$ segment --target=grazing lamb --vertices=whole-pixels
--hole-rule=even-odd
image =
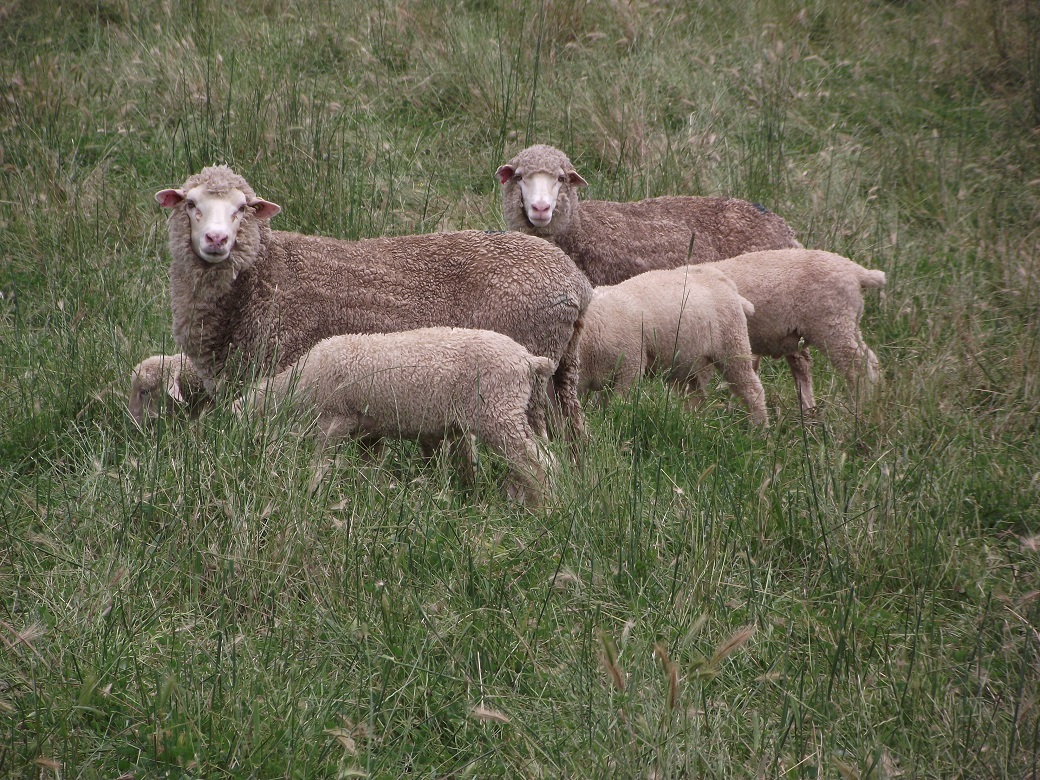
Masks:
[[[597,288],[586,314],[585,326],[579,345],[579,394],[612,386],[624,392],[645,373],[659,374],[684,392],[689,385],[700,392],[709,379],[713,366],[726,378],[734,394],[746,402],[755,423],[768,424],[764,390],[753,366],[753,356],[748,337],[748,319],[756,309],[738,294],[736,286],[722,272],[702,266],[685,266],[675,269],[648,271],[618,284]]]
[[[828,357],[845,378],[854,397],[860,389],[870,391],[877,383],[880,376],[877,358],[863,340],[859,325],[864,309],[862,289],[884,287],[885,272],[867,269],[844,257],[825,251],[801,249],[786,249],[751,253],[701,266],[720,270],[733,280],[741,294],[755,305],[755,315],[747,322],[752,351],[758,356],[785,357],[790,365],[803,411],[815,406],[808,346],[814,346]]]
[[[248,183],[226,166],[213,166],[189,178],[182,187],[161,190],[154,197],[170,211],[171,289],[174,339],[212,395],[223,384],[238,388],[250,370],[266,375],[286,367],[324,337],[346,333],[392,332],[436,325],[487,329],[507,334],[534,354],[548,357],[555,367],[554,390],[562,410],[577,431],[584,429],[577,393],[576,343],[582,315],[593,293],[587,279],[561,250],[539,239],[514,233],[457,232],[349,241],[271,230],[269,220],[281,207],[258,197]]]
[[[722,259],[751,251],[801,246],[784,220],[763,207],[743,200],[721,197],[669,196],[628,203],[589,200],[579,203],[578,189],[587,185],[563,152],[546,144],[529,147],[496,171],[502,189],[505,221],[510,229],[549,239],[570,255],[594,286],[615,284],[643,272]]]
[[[544,489],[548,456],[542,446],[546,428],[533,427],[530,420],[545,420],[546,385],[553,366],[551,359],[533,355],[509,337],[493,331],[436,327],[387,334],[341,335],[322,340],[289,368],[261,383],[236,404],[236,408],[264,410],[266,394],[278,399],[290,396],[294,408],[317,412],[317,426],[326,439],[354,436],[366,440],[394,437],[417,438],[428,446],[448,436],[472,434],[507,461],[510,472],[507,494],[526,502],[538,502]]]
[[[188,404],[193,406],[204,393],[203,384],[192,363],[182,354],[153,356],[139,363],[132,371],[129,412],[140,425],[146,418],[155,417],[164,409],[168,411],[175,405]]]

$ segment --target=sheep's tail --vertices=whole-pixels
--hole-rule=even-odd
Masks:
[[[752,317],[755,312],[755,308],[752,302],[743,297],[738,295],[743,310],[746,317]]]
[[[886,282],[886,276],[883,271],[867,269],[860,267],[858,277],[861,288],[880,288],[884,286]]]
[[[531,355],[530,359],[532,370],[540,381],[545,381],[554,373],[555,365],[553,361],[546,357],[537,355]]]

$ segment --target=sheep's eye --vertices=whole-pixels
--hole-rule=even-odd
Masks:
[[[567,178],[565,175],[562,174],[558,176],[558,180],[561,184],[565,182]]]
[[[187,200],[185,203],[186,208],[189,210],[195,210],[196,206],[195,202],[191,200]]]

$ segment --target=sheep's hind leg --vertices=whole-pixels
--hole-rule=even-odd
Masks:
[[[807,346],[792,354],[785,355],[795,384],[796,392],[799,398],[802,411],[807,412],[815,407],[815,402],[812,378],[812,359]]]
[[[548,382],[548,393],[551,401],[550,408],[550,432],[554,435],[564,427],[561,417],[568,423],[567,433],[573,444],[587,439],[588,433],[585,418],[578,396],[579,375],[578,356],[578,345],[582,324],[580,318],[575,325],[568,342],[558,362],[556,370]]]
[[[545,499],[547,491],[547,469],[551,469],[551,459],[548,453],[539,447],[536,436],[524,419],[484,428],[481,434],[482,442],[506,461],[509,472],[505,485],[506,495],[511,500],[517,500],[528,506],[538,505]]]
[[[845,378],[849,394],[857,408],[865,400],[872,395],[880,379],[880,372],[877,358],[863,340],[858,328],[841,341],[833,341],[827,344],[826,354],[836,368]]]

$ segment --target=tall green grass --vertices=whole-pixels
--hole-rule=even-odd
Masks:
[[[1033,778],[1040,749],[1040,551],[1040,234],[1037,15],[1030,3],[765,1],[749,4],[509,0],[236,2],[13,1],[0,10],[0,673],[0,775],[15,777],[290,776]],[[777,209],[807,245],[833,250],[888,273],[887,288],[868,297],[863,329],[886,374],[877,403],[856,411],[822,357],[815,367],[819,412],[803,419],[784,364],[762,366],[773,426],[759,432],[720,387],[694,412],[663,385],[649,380],[630,397],[590,403],[590,439],[579,463],[557,442],[556,499],[543,509],[523,511],[501,497],[502,466],[485,453],[475,485],[460,481],[443,452],[428,459],[406,442],[375,458],[351,445],[321,453],[289,420],[241,421],[222,407],[137,428],[125,410],[130,368],[146,355],[171,351],[164,220],[151,195],[209,163],[229,162],[283,210],[275,226],[349,238],[502,225],[494,168],[534,141],[565,147],[589,183],[590,197],[629,199],[668,193],[733,194]]]

